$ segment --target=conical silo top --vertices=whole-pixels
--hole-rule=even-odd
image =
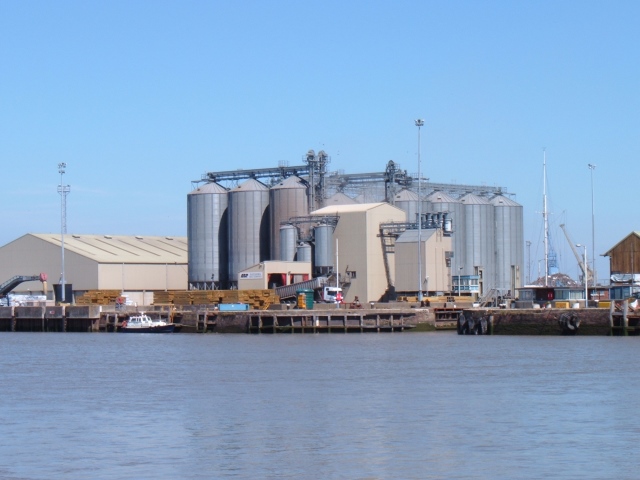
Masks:
[[[268,190],[268,187],[262,183],[254,179],[250,178],[241,184],[231,190],[231,192],[240,192],[257,191],[261,191]]]
[[[509,198],[502,195],[496,195],[490,199],[490,203],[495,206],[498,207],[521,207],[521,205],[513,200]]]
[[[227,194],[227,189],[215,182],[211,182],[200,186],[188,194],[190,195],[205,194]]]
[[[416,193],[412,191],[407,189],[403,189],[395,195],[395,201],[418,201],[419,197]]]
[[[489,201],[482,197],[469,193],[465,195],[458,201],[466,205],[485,205],[489,204]]]
[[[458,200],[441,191],[435,191],[427,197],[427,200],[432,203],[457,203]]]
[[[325,206],[334,205],[346,205],[359,203],[352,198],[341,192],[338,192],[323,201]]]
[[[306,189],[306,185],[305,185],[300,177],[296,176],[290,176],[272,187],[272,189]]]

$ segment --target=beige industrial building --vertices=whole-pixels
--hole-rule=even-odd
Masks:
[[[418,290],[418,282],[420,281],[423,292],[435,292],[440,294],[452,290],[451,281],[451,268],[447,264],[447,258],[452,254],[452,236],[445,235],[442,229],[429,229],[420,231],[420,255],[422,268],[419,273],[417,260],[418,230],[406,230],[395,242],[395,287],[398,292],[412,292]]]
[[[238,290],[268,289],[300,282],[306,281],[311,279],[311,262],[283,261],[265,261],[244,270],[239,274],[238,285]]]
[[[344,286],[344,299],[345,303],[353,302],[356,296],[363,302],[379,301],[386,292],[388,285],[384,261],[383,250],[379,231],[381,223],[406,222],[406,213],[402,210],[387,203],[368,203],[364,204],[333,205],[322,208],[311,213],[314,216],[332,216],[339,217],[333,235],[333,239],[338,241],[337,248],[338,269],[342,283],[348,281]],[[393,254],[388,256],[390,272],[395,272]]]
[[[64,238],[65,248],[65,284],[71,284],[75,295],[91,290],[120,290],[134,302],[141,304],[148,304],[153,302],[153,291],[176,290],[187,290],[187,237],[86,235],[66,234]],[[48,298],[53,298],[52,285],[61,282],[61,234],[26,234],[0,248],[0,283],[18,275],[37,275],[44,272],[48,278]],[[24,282],[15,289],[14,293],[39,292],[42,286],[39,282]]]

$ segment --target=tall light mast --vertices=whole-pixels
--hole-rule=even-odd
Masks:
[[[61,291],[61,295],[60,299],[63,304],[66,300],[65,295],[65,286],[66,282],[65,277],[65,251],[64,236],[66,232],[66,197],[70,190],[70,185],[63,185],[63,176],[66,171],[66,163],[58,163],[58,171],[60,174],[60,183],[58,187],[58,192],[61,196],[61,277],[60,281]]]
[[[418,220],[417,218],[418,226],[418,300],[421,304],[423,300],[422,285],[422,269],[421,236],[421,222],[422,208],[421,185],[421,128],[424,124],[424,119],[416,119],[415,124],[418,128]]]
[[[588,168],[590,169],[591,177],[591,202],[592,224],[592,278],[593,286],[596,286],[597,277],[596,268],[595,245],[595,226],[594,203],[594,196],[593,175],[593,171],[597,165],[589,163]]]
[[[549,235],[548,218],[547,203],[546,180],[546,149],[544,149],[543,160],[543,210],[544,234],[544,252],[545,274],[545,281],[544,283],[545,287],[548,286],[549,266],[549,244]]]

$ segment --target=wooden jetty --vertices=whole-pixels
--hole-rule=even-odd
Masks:
[[[221,312],[212,305],[191,305],[178,308],[171,306],[145,306],[144,311],[151,317],[167,319],[176,324],[176,331],[200,333],[208,332],[229,333],[332,333],[371,332],[399,332],[415,328],[419,323],[428,321],[428,310],[410,308],[384,309],[355,309],[283,310],[253,310],[237,312]],[[136,311],[116,310],[97,305],[75,306],[19,307],[0,307],[0,331],[27,332],[119,332],[124,319]]]

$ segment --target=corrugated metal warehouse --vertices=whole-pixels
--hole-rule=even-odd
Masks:
[[[64,238],[65,246],[65,284],[71,284],[74,292],[81,293],[90,290],[121,290],[132,300],[140,304],[151,303],[153,290],[185,290],[187,286],[187,237],[86,235],[66,234]],[[46,272],[48,278],[48,298],[53,298],[53,284],[59,283],[61,275],[61,234],[26,234],[0,248],[0,283],[17,275],[35,275]],[[28,282],[19,284],[14,293],[39,292],[42,288],[40,282]]]

